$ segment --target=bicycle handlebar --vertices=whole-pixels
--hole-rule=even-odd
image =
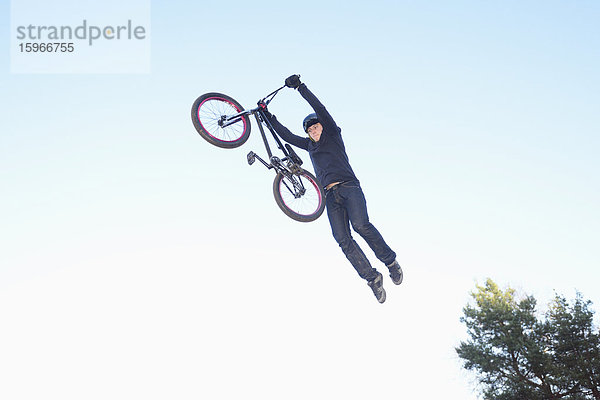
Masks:
[[[283,86],[274,91],[263,98],[264,99],[259,100],[259,103],[264,103],[267,105],[268,105],[278,92],[286,87],[284,84]],[[268,100],[266,100],[270,97],[272,97]]]
[[[272,92],[257,102],[257,105],[261,108],[262,108],[266,107],[272,100],[279,91],[287,87],[285,84],[283,86]],[[300,75],[298,75],[299,79]],[[263,103],[264,105],[264,107],[263,107]]]

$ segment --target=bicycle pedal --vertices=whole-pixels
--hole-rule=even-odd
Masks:
[[[254,152],[250,151],[247,155],[247,160],[249,165],[251,165],[255,162],[256,158],[256,154]]]

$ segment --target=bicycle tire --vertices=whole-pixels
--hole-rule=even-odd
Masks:
[[[219,119],[224,115],[233,115],[245,109],[235,100],[229,96],[220,93],[212,92],[204,94],[197,98],[193,104],[191,111],[191,116],[194,127],[201,137],[210,143],[218,147],[230,149],[238,147],[244,144],[249,138],[251,127],[248,115],[241,116],[239,121],[227,127],[223,128],[218,124]]]
[[[312,222],[321,216],[325,208],[325,194],[323,189],[311,173],[303,169],[299,169],[299,173],[293,175],[301,181],[306,189],[306,193],[299,198],[295,198],[288,188],[290,184],[289,178],[279,172],[276,176],[273,185],[273,193],[277,204],[282,211],[289,217],[300,222]],[[288,184],[287,188],[284,183]]]

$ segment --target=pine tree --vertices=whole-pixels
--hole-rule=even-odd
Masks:
[[[503,291],[489,278],[484,286],[480,286],[471,294],[475,304],[465,306],[461,320],[466,325],[469,339],[456,348],[457,353],[464,362],[464,368],[476,372],[485,400],[543,400],[560,399],[569,400],[600,399],[600,334],[593,324],[593,312],[590,308],[591,302],[584,300],[580,294],[571,304],[562,296],[556,295],[549,307],[549,311],[540,319],[536,310],[536,299],[532,296],[523,296],[517,299],[514,289],[509,288]]]

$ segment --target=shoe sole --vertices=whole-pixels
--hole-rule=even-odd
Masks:
[[[392,281],[395,285],[400,285],[403,281],[403,272],[401,268],[399,268],[400,276],[399,280],[397,281],[394,279],[391,273],[389,275]]]
[[[381,288],[382,293],[381,297],[378,297],[376,296],[377,301],[380,303],[384,303],[386,299],[386,292],[382,285]],[[382,283],[383,283],[382,275],[383,274],[379,273],[378,276],[373,282],[373,284],[375,280],[379,280]],[[372,288],[371,284],[368,285],[370,286],[372,290]]]
[[[403,281],[403,274],[401,274],[400,279],[398,281],[394,280],[392,276],[390,274],[390,277],[392,281],[395,285],[400,285]]]
[[[379,298],[377,299],[379,303],[383,304],[386,300],[386,293],[385,289],[382,288],[382,294],[381,298]]]

